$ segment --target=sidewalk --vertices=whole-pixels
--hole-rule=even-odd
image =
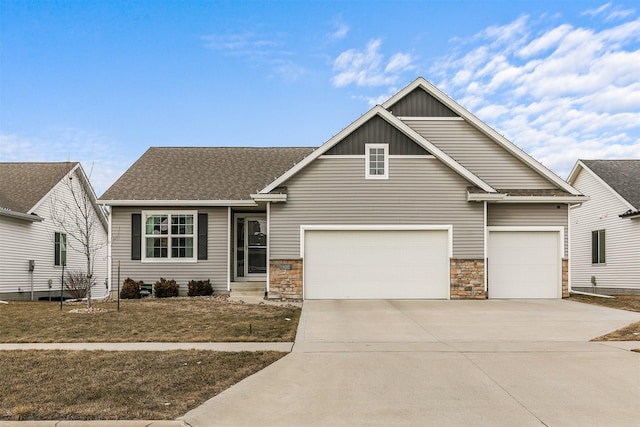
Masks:
[[[5,350],[91,350],[114,351],[156,351],[189,350],[230,351],[230,352],[247,351],[272,351],[291,352],[293,346],[293,342],[205,342],[199,343],[145,342],[123,343],[18,343],[0,344],[0,351]]]

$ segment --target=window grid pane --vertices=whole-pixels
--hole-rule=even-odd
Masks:
[[[146,235],[145,242],[145,252],[147,258],[193,258],[194,254],[193,246],[194,244],[194,214],[154,214],[146,216],[145,225],[145,231]],[[164,237],[157,237],[160,235]]]
[[[369,171],[370,175],[384,175],[385,170],[384,159],[384,148],[371,148],[369,152]]]
[[[150,235],[151,234],[168,234],[168,220],[167,215],[149,215],[146,220],[146,234]]]

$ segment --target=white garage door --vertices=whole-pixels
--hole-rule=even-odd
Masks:
[[[489,298],[561,298],[561,268],[560,245],[560,233],[556,231],[490,231],[488,242],[488,286]]]
[[[449,271],[448,230],[306,230],[304,240],[304,294],[306,299],[449,299]]]

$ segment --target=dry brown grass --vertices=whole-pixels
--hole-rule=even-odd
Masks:
[[[593,304],[603,306],[610,308],[621,309],[629,311],[640,312],[640,296],[636,295],[630,296],[617,296],[614,298],[607,298],[595,297],[584,295],[572,295],[568,300],[579,302]],[[593,339],[592,341],[640,341],[640,322],[635,322],[625,327],[602,336]]]
[[[606,298],[575,294],[570,297],[569,300],[574,301],[604,306],[606,307],[620,309],[630,311],[640,312],[640,295],[616,296],[613,298]]]
[[[1,351],[0,359],[0,420],[58,420],[175,419],[244,378],[262,369],[285,355],[279,352],[228,352],[188,351],[143,352],[66,351]]]
[[[116,311],[116,302],[94,303],[94,307],[105,310],[94,313],[72,313],[71,310],[83,306],[64,304],[61,312],[58,302],[12,302],[8,304],[0,304],[0,343],[54,342],[229,342],[234,341],[257,342],[294,341],[301,308],[293,306],[262,305],[230,303],[211,297],[192,298],[183,298],[124,300],[120,302],[120,311]]]

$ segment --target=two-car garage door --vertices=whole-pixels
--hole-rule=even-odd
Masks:
[[[450,242],[448,229],[393,229],[374,230],[370,229],[310,229],[303,231],[304,275],[304,299],[449,299],[449,274]]]

